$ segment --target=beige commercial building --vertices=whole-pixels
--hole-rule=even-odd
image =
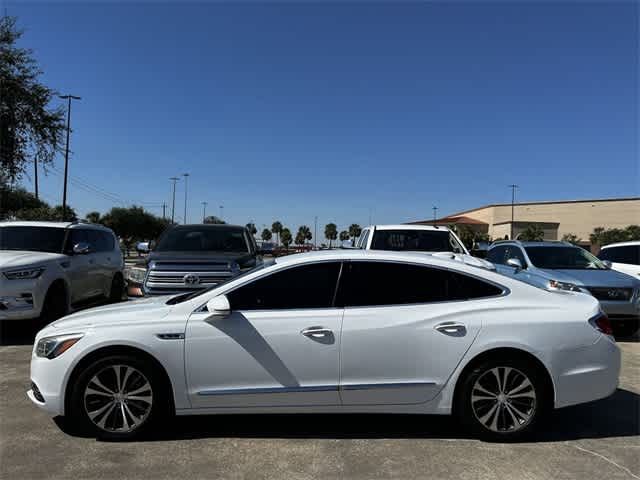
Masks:
[[[581,239],[585,245],[589,243],[589,237],[595,228],[623,228],[632,224],[640,224],[640,196],[631,198],[624,198],[516,203],[513,207],[513,220],[512,221],[512,204],[494,204],[460,212],[435,220],[435,224],[458,225],[466,225],[476,231],[489,234],[492,239],[510,238],[513,229],[513,239],[530,224],[536,224],[542,228],[545,240],[559,240],[566,234],[574,234]],[[411,223],[420,224],[433,224],[434,220],[425,220]]]

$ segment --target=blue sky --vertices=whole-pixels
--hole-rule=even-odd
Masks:
[[[71,175],[129,202],[150,204],[150,211],[162,213],[155,205],[170,200],[170,177],[189,171],[189,220],[199,221],[204,200],[213,214],[224,204],[224,216],[235,224],[255,220],[258,227],[278,219],[293,230],[302,224],[335,222],[341,228],[353,222],[388,223],[430,218],[435,204],[440,215],[510,199],[509,183],[520,184],[519,200],[573,199],[638,195],[638,4],[634,2],[567,2],[279,3],[184,3],[180,2],[40,3],[5,1],[7,10],[26,31],[21,44],[34,49],[48,85],[84,98],[73,106]],[[70,202],[80,213],[111,208],[111,200],[77,184],[70,186]],[[41,182],[45,198],[52,202],[61,199],[61,176],[53,172]],[[178,183],[176,213],[183,216],[184,190]],[[55,167],[62,171],[63,159],[59,157]]]

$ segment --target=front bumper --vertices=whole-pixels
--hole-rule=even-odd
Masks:
[[[640,298],[635,298],[630,301],[608,301],[600,300],[600,306],[612,322],[616,322],[617,319],[640,319]]]
[[[9,280],[4,280],[0,278],[0,320],[16,320],[37,318],[40,314],[42,298],[37,294],[42,290],[39,279]]]
[[[553,353],[554,379],[556,394],[555,407],[559,408],[592,401],[610,396],[618,387],[621,359],[621,352],[613,339],[605,335],[601,335],[595,343],[591,345],[559,350]]]
[[[65,375],[70,370],[72,361],[74,356],[64,354],[54,359],[50,359],[39,357],[32,353],[31,362],[31,370],[30,375],[32,386],[27,392],[28,398],[37,406],[45,411],[52,416],[64,415],[64,395]]]

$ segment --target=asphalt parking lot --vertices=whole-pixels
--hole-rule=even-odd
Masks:
[[[112,443],[71,436],[64,432],[64,424],[51,419],[29,402],[25,395],[29,379],[29,360],[34,330],[15,324],[1,325],[0,366],[0,478],[46,479],[51,478],[98,479],[133,478],[294,478],[298,479],[327,478],[363,479],[368,478],[551,479],[640,479],[640,344],[637,339],[622,341],[623,365],[620,387],[612,397],[598,402],[556,411],[544,432],[530,442],[517,444],[493,444],[468,438],[450,418],[434,417],[375,415],[231,416],[179,418],[162,433],[140,442]]]

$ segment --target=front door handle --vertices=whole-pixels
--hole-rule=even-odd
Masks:
[[[456,322],[444,322],[437,325],[436,324],[435,329],[441,333],[452,336],[462,336],[466,334],[466,327],[464,324]]]
[[[305,336],[313,338],[322,338],[333,333],[331,330],[324,327],[318,326],[314,326],[302,330],[300,333]]]

